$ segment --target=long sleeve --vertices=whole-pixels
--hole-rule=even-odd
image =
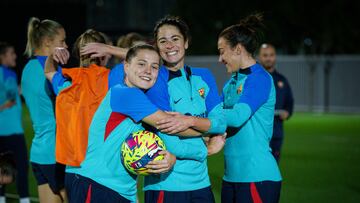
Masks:
[[[205,160],[207,156],[207,149],[205,145],[205,143],[200,147],[191,143],[188,143],[183,141],[177,136],[168,135],[158,132],[159,136],[163,139],[167,147],[167,150],[176,156],[177,158],[182,159],[189,159],[199,161],[201,162]]]
[[[285,89],[286,87],[285,100],[284,109],[289,112],[289,117],[288,117],[289,119],[291,115],[292,115],[294,106],[294,101],[292,91],[289,83],[286,79],[285,81]]]

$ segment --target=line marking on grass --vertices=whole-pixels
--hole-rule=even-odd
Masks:
[[[14,199],[19,199],[19,195],[10,193],[5,193],[5,197],[7,198]],[[30,201],[33,202],[39,202],[39,199],[35,197],[29,197]]]

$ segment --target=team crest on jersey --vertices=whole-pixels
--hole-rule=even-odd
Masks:
[[[200,96],[203,98],[205,97],[205,90],[206,89],[202,88],[198,90]]]
[[[279,88],[283,88],[284,87],[284,83],[282,81],[278,81],[277,85],[278,85]]]
[[[240,94],[241,93],[243,89],[243,85],[241,84],[237,90],[237,94]]]

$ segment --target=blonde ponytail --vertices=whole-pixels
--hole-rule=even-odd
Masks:
[[[100,58],[92,58],[91,59],[90,54],[86,55],[80,55],[80,51],[82,47],[83,47],[87,44],[93,42],[102,43],[106,43],[106,38],[105,38],[103,33],[97,31],[92,29],[88,29],[88,30],[83,33],[83,34],[79,36],[74,44],[73,51],[74,56],[80,60],[80,67],[86,67],[93,63],[100,65]]]
[[[30,57],[33,55],[33,51],[37,40],[35,39],[37,38],[36,33],[37,33],[36,31],[41,23],[39,19],[35,17],[31,17],[28,24],[27,35],[27,42],[25,52],[24,54]]]
[[[52,38],[56,35],[58,34],[58,30],[63,28],[64,27],[57,22],[52,20],[47,20],[39,21],[41,20],[35,17],[31,17],[28,24],[27,37],[27,41],[26,48],[24,54],[29,57],[32,57],[34,54],[34,50],[40,48],[42,44],[43,38],[46,37]]]

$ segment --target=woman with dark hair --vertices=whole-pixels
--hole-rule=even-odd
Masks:
[[[126,73],[123,78],[119,78],[123,83],[108,88],[108,84],[87,76],[80,76],[85,74],[90,75],[105,69],[106,62],[100,58],[94,58],[87,62],[80,58],[81,67],[70,69],[78,72],[61,85],[56,78],[63,78],[54,70],[58,63],[67,63],[69,56],[67,49],[57,49],[51,59],[48,59],[45,72],[48,78],[54,85],[58,85],[59,96],[72,96],[80,91],[79,100],[73,101],[73,105],[87,106],[86,101],[96,101],[93,97],[84,98],[84,93],[89,92],[99,98],[100,103],[94,108],[95,112],[90,118],[91,122],[87,124],[82,120],[86,119],[83,113],[77,114],[79,126],[83,126],[77,131],[73,128],[65,129],[74,137],[85,137],[81,132],[86,130],[86,135],[85,156],[75,160],[76,162],[68,164],[66,171],[66,188],[70,203],[85,202],[114,202],[123,203],[136,201],[136,176],[128,172],[121,162],[121,145],[129,134],[143,129],[141,125],[141,120],[150,124],[155,123],[157,119],[167,115],[163,112],[160,112],[146,97],[143,92],[155,83],[158,73],[160,58],[155,48],[149,45],[139,45],[130,49],[126,56],[124,68]],[[165,156],[164,160],[147,163],[148,172],[157,174],[170,170],[175,161],[175,157],[166,151],[161,151]],[[94,36],[99,36],[97,31],[89,30],[80,36],[75,46],[80,47],[92,41],[101,42]],[[96,86],[90,90],[84,81],[86,78]],[[59,113],[66,114],[70,115],[74,112],[70,107]],[[68,104],[63,99],[55,105],[60,106]],[[107,92],[103,96],[99,86],[104,86]],[[108,78],[103,73],[99,78]],[[71,141],[71,136],[64,139]],[[70,154],[69,159],[75,157]],[[63,69],[63,73],[68,72]],[[92,73],[90,69],[96,71]],[[87,38],[90,40],[81,40]]]
[[[169,111],[171,116],[156,123],[159,134],[164,140],[168,150],[178,158],[173,169],[168,173],[157,176],[146,177],[145,182],[145,202],[208,202],[214,202],[213,194],[211,190],[207,167],[207,154],[211,155],[221,150],[224,143],[224,137],[218,134],[224,134],[226,126],[222,111],[221,104],[214,77],[208,69],[204,68],[196,68],[185,65],[185,53],[190,41],[189,29],[186,23],[178,17],[170,16],[166,16],[158,22],[154,29],[154,39],[164,64],[159,71],[159,76],[157,82],[146,93],[149,99],[162,110]],[[91,54],[95,57],[110,54],[122,57],[127,50],[102,44],[90,44],[82,50],[82,54]],[[199,132],[186,137],[171,136],[167,134],[176,134],[189,129],[198,131]],[[201,134],[217,134],[211,137],[207,149]],[[185,144],[190,147],[184,148],[178,147]]]
[[[110,70],[103,67],[106,63],[106,57],[96,57],[92,58],[88,55],[81,55],[80,60],[80,67],[68,69],[62,69],[62,73],[55,71],[58,63],[65,64],[69,57],[68,50],[61,48],[56,48],[53,55],[47,59],[45,71],[46,76],[52,83],[58,95],[56,103],[57,112],[57,125],[64,128],[65,135],[57,129],[58,137],[62,135],[64,143],[76,143],[80,137],[86,141],[78,142],[82,147],[72,147],[80,150],[84,156],[76,156],[74,162],[68,164],[65,182],[70,202],[81,202],[86,198],[90,198],[95,201],[105,201],[126,202],[135,200],[136,188],[134,188],[134,176],[130,176],[121,165],[120,160],[114,157],[120,156],[120,145],[128,133],[141,128],[141,121],[151,126],[156,126],[156,122],[173,116],[157,109],[143,93],[156,82],[159,69],[160,57],[155,48],[149,45],[144,44],[131,47],[126,55],[123,69],[124,73],[116,76],[111,76]],[[166,151],[164,160],[151,163],[147,165],[151,173],[159,173],[168,171],[175,162],[175,157]],[[79,49],[89,43],[104,43],[104,40],[98,39],[98,31],[88,30],[78,38],[75,44],[75,54],[79,54]],[[186,156],[186,149],[192,148],[189,143],[176,142],[177,150],[182,152],[182,157]],[[194,157],[206,157],[208,151],[195,148],[191,152]],[[101,195],[85,196],[88,190],[96,193],[98,189],[108,191]],[[200,135],[197,131],[190,129],[178,133],[182,135]],[[67,153],[64,160],[70,160],[75,156]],[[89,183],[89,179],[96,181],[91,184],[83,184],[85,181]],[[111,89],[105,95],[101,94],[107,89]],[[98,170],[99,166],[103,168],[101,174]],[[68,119],[58,119],[67,115]],[[165,145],[170,143],[165,139]],[[173,139],[178,137],[167,136]],[[115,199],[109,199],[112,195]],[[64,98],[72,99],[65,101]],[[75,125],[73,128],[68,125]]]
[[[151,100],[165,110],[174,112],[172,117],[159,122],[157,127],[161,132],[170,134],[187,129],[193,129],[206,134],[223,134],[226,127],[215,80],[211,72],[205,68],[197,68],[189,66],[185,64],[185,53],[189,46],[191,39],[188,26],[180,17],[167,16],[158,21],[154,29],[154,39],[164,64],[157,82],[154,87],[149,90],[147,94]],[[210,185],[207,166],[207,158],[202,160],[178,159],[171,173],[157,177],[145,177],[145,202],[158,202],[161,200],[164,202],[214,202],[214,198]],[[206,149],[201,136],[195,137],[179,137],[180,141],[191,144],[195,148],[202,148]],[[223,143],[222,137],[218,136],[210,139],[219,144]],[[169,151],[173,147],[177,146],[169,146]]]
[[[222,203],[264,202],[275,203],[279,201],[281,182],[281,177],[279,169],[270,149],[269,144],[272,134],[275,100],[275,90],[272,78],[262,66],[255,61],[254,56],[256,50],[259,46],[261,37],[262,17],[259,13],[255,15],[250,15],[239,23],[228,27],[221,32],[218,39],[219,61],[225,64],[227,71],[233,75],[223,88],[223,109],[228,127],[228,138],[224,147],[225,163],[225,174],[223,178],[222,193]]]

